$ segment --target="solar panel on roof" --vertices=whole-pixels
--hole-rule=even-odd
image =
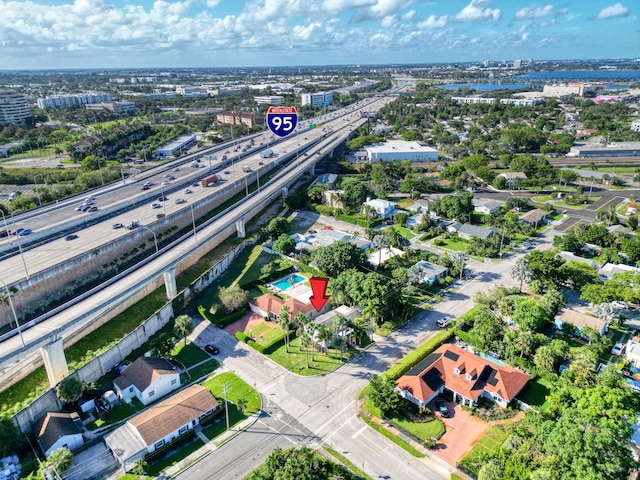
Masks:
[[[409,376],[417,376],[421,374],[425,370],[438,359],[440,358],[441,354],[439,353],[432,353],[408,371],[406,375]]]
[[[434,368],[421,377],[422,379],[427,385],[430,389],[434,391],[440,388],[444,382],[441,376],[441,374],[438,370]]]
[[[451,351],[447,350],[444,354],[445,357],[453,361],[457,361],[459,358],[459,354],[456,353]]]
[[[491,374],[488,379],[486,383],[490,385],[495,387],[497,385],[498,381],[498,380],[496,377],[497,371],[492,369],[491,372]]]

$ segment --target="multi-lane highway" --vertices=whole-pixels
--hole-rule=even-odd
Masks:
[[[86,298],[68,305],[46,320],[23,332],[22,338],[15,336],[0,343],[0,383],[26,369],[32,368],[39,354],[38,349],[49,341],[52,336],[65,338],[79,331],[83,331],[83,326],[107,312],[111,306],[126,299],[169,268],[176,265],[197,248],[190,236],[186,236],[152,257],[142,266],[123,273],[108,286],[99,288]],[[341,123],[345,124],[345,128],[335,128],[332,134],[324,134],[319,130],[315,133],[308,132],[304,134],[311,143],[313,135],[317,135],[317,142],[307,150],[310,155],[300,155],[297,161],[279,171],[275,177],[258,192],[255,192],[201,226],[197,232],[201,245],[219,235],[235,223],[237,219],[260,210],[273,196],[278,195],[321,157],[315,152],[328,152],[346,139],[352,128],[356,128],[364,120],[348,117],[337,119]],[[91,230],[96,241],[100,241],[105,231],[112,231],[110,220],[107,226],[97,224],[82,231],[81,235],[92,238],[87,232]],[[290,150],[293,145],[284,142],[276,147]],[[239,171],[236,182],[243,182]],[[82,248],[92,249],[91,244]],[[388,100],[380,99],[376,102],[383,102]],[[61,257],[67,252],[59,252]],[[20,272],[20,264],[15,269]],[[290,142],[297,142],[294,137]],[[22,346],[22,339],[26,345]]]

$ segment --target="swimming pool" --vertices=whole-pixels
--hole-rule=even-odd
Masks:
[[[299,283],[303,282],[307,279],[300,275],[296,274],[292,274],[277,281],[272,283],[272,285],[282,291],[286,290],[290,288]]]
[[[507,366],[505,363],[497,359],[490,356],[488,356],[478,352],[475,352],[476,355],[479,356],[484,359],[501,366]]]

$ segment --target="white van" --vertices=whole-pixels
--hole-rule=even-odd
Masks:
[[[251,168],[247,165],[246,165],[242,167],[243,172],[251,172]]]
[[[17,196],[17,192],[14,192],[10,194],[8,200],[10,201],[14,200]]]
[[[452,319],[451,317],[444,317],[438,320],[437,319],[437,323],[438,327],[443,328],[447,327],[450,323]]]

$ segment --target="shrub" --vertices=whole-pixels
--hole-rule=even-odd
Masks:
[[[443,330],[435,335],[430,339],[394,365],[383,374],[388,378],[395,380],[404,374],[434,351],[437,348],[452,337],[453,333],[447,330]]]
[[[246,344],[249,338],[244,332],[239,331],[235,333],[235,336],[237,340],[242,342]]]
[[[440,239],[435,239],[433,243],[434,243],[435,246],[441,246],[445,244],[444,240]]]

